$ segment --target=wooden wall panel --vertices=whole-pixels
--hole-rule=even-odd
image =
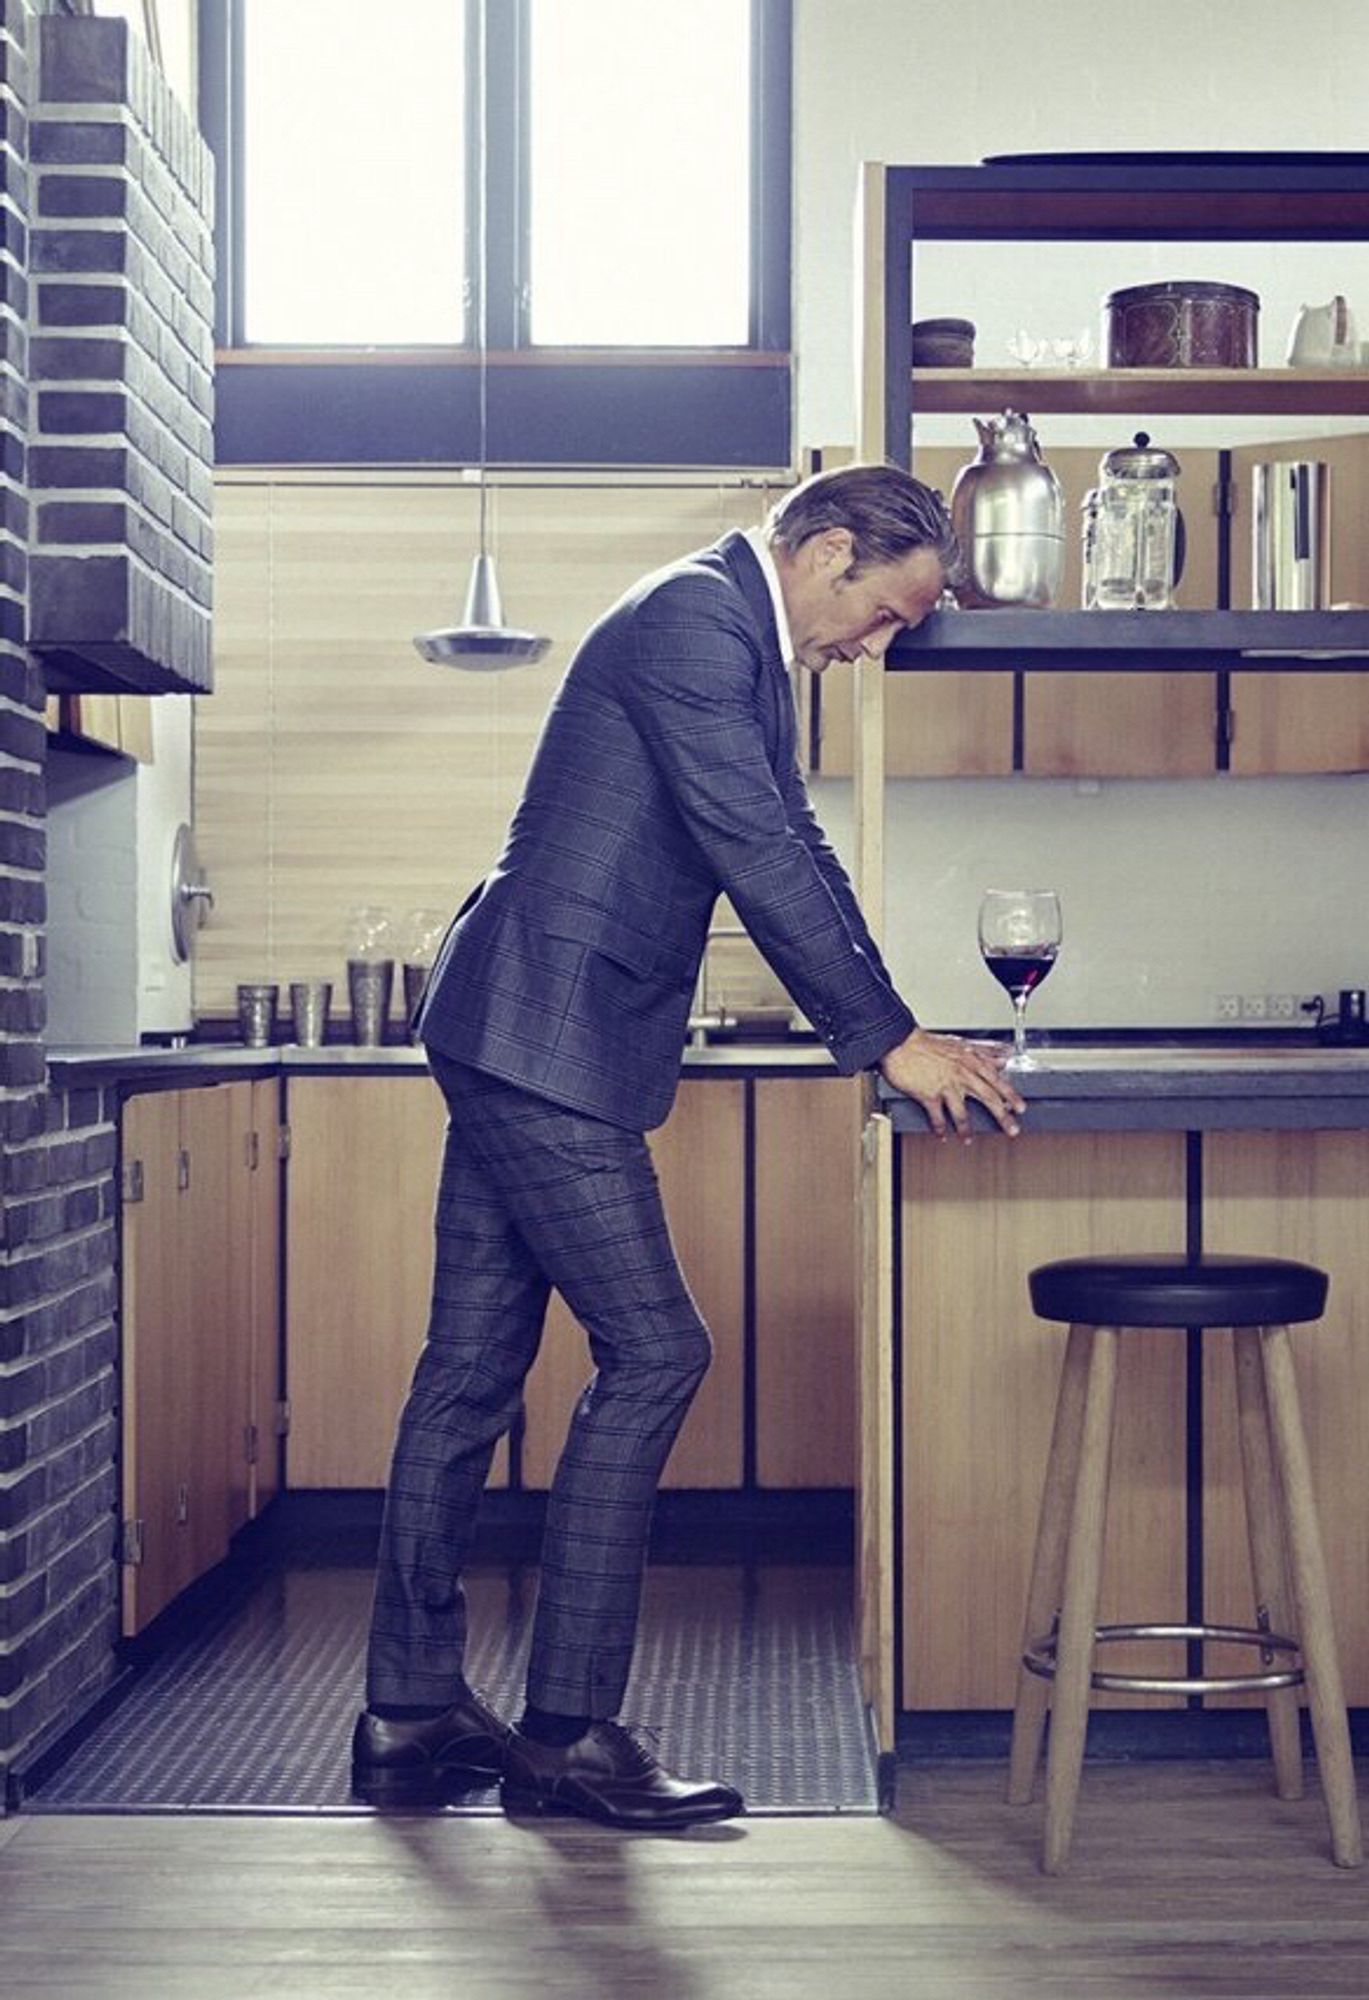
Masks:
[[[1369,1209],[1369,1135],[1360,1132],[1210,1133],[1204,1140],[1204,1244],[1210,1251],[1283,1256],[1314,1263],[1331,1273],[1330,1295],[1324,1320],[1292,1331],[1292,1342],[1332,1591],[1334,1617],[1349,1703],[1369,1704],[1369,1488],[1369,1275],[1364,1259],[1364,1218]],[[1241,1490],[1229,1335],[1220,1334],[1206,1342],[1204,1379],[1205,1551],[1206,1609],[1211,1618],[1251,1624],[1252,1599]],[[1252,1654],[1212,1650],[1215,1671],[1248,1668]]]
[[[232,1012],[237,980],[331,977],[340,1014],[347,916],[359,904],[385,905],[398,922],[415,907],[451,910],[497,855],[548,702],[583,631],[642,573],[762,514],[773,492],[730,485],[523,485],[491,490],[491,538],[509,620],[550,631],[555,642],[543,663],[504,674],[476,675],[426,665],[412,649],[412,635],[459,617],[477,534],[477,496],[471,486],[414,475],[414,479],[220,482],[214,695],[196,699],[196,814],[200,849],[217,901],[196,948],[196,1007],[199,1014]]]
[[[1026,1287],[1032,1265],[1062,1256],[1182,1249],[1184,1238],[1184,1142],[1182,1134],[1076,1135],[978,1140],[969,1148],[915,1137],[902,1141],[902,1478],[904,1602],[903,1706],[920,1710],[1011,1707],[1032,1545],[1066,1330],[1035,1319]],[[1104,1620],[1180,1620],[1184,1604],[1184,1343],[1181,1335],[1151,1330],[1128,1334],[1123,1344],[1101,1615]],[[1110,1660],[1136,1659],[1156,1672],[1176,1669],[1164,1650],[1116,1648]]]

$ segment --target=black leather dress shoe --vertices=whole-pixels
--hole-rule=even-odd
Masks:
[[[502,1778],[510,1729],[475,1691],[467,1689],[454,1705],[437,1717],[389,1721],[364,1710],[356,1723],[352,1743],[352,1787],[355,1795],[372,1804],[393,1805],[439,1803],[462,1792],[487,1788]]]
[[[598,1721],[581,1737],[565,1748],[535,1742],[514,1730],[509,1740],[502,1791],[506,1811],[535,1813],[564,1812],[578,1814],[619,1828],[662,1831],[735,1816],[746,1810],[740,1792],[717,1781],[689,1782],[670,1774],[623,1726],[611,1721]]]

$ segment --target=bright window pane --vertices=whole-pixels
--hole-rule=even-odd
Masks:
[[[750,0],[681,0],[667,7],[635,0],[531,0],[531,337],[536,344],[743,345],[749,338],[750,189]]]
[[[464,232],[464,85],[463,10],[459,0],[409,0],[377,8],[374,0],[245,0],[244,331],[251,343],[356,344],[458,343],[463,338]]]

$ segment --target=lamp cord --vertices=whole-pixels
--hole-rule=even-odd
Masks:
[[[475,275],[477,314],[478,372],[479,495],[479,550],[482,557],[486,554],[487,493],[486,480],[488,430],[488,336],[487,293],[488,175],[486,141],[487,55],[486,45],[488,0],[477,0],[477,118],[476,123],[478,190],[477,269]]]

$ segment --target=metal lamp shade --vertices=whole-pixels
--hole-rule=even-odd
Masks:
[[[493,556],[482,550],[474,559],[461,625],[417,635],[412,643],[427,662],[473,671],[496,671],[541,660],[551,645],[550,637],[505,626]]]

